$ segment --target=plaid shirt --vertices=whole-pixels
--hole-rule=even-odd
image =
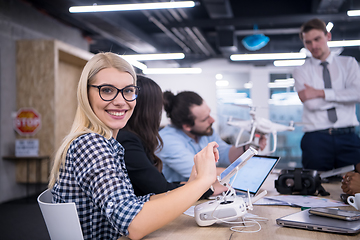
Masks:
[[[123,235],[128,235],[128,227],[133,219],[142,208],[144,203],[149,200],[151,194],[140,197],[135,196],[133,189],[128,176],[124,161],[124,149],[116,140],[112,138],[108,140],[102,136],[94,133],[90,133],[79,136],[72,142],[67,153],[65,164],[60,170],[59,179],[52,190],[53,196],[53,202],[58,203],[71,202],[75,202],[77,209],[84,237],[84,239],[116,239]]]

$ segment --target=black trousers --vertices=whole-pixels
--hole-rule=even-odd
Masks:
[[[360,162],[360,138],[353,132],[341,134],[335,134],[325,130],[321,131],[309,132],[305,133],[301,141],[302,157],[302,163],[304,169],[312,169],[320,171],[325,171],[350,165],[355,165]]]

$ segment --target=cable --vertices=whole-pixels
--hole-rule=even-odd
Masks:
[[[234,233],[235,232],[232,232],[229,238],[229,240],[231,240],[232,236]]]
[[[244,233],[255,233],[260,231],[261,230],[261,226],[258,222],[254,220],[249,220],[251,221],[244,221],[244,224],[245,226],[234,226],[229,229],[233,231],[235,232]],[[254,225],[246,226],[246,222],[252,222],[257,224],[259,228],[256,230],[250,230],[244,231],[246,230],[238,230],[235,228],[246,228],[256,226]]]
[[[216,219],[224,223],[233,224],[244,224],[244,226],[236,226],[230,227],[230,231],[231,230],[235,232],[246,233],[255,233],[260,231],[261,230],[261,226],[259,222],[253,219],[249,218],[247,219],[249,220],[245,220],[245,218],[243,218],[243,221],[238,222],[240,221],[232,222],[226,221],[215,217],[215,219]],[[248,228],[256,226],[257,224],[258,228],[257,230],[247,230],[249,231],[242,230],[238,230],[235,228]],[[248,224],[253,223],[255,223],[256,224],[246,225],[248,222]],[[264,220],[259,220],[262,221],[266,221]]]
[[[215,212],[220,205],[219,201],[218,204],[214,209],[211,214],[212,217],[217,220],[224,223],[233,224],[242,224],[245,226],[236,226],[230,227],[230,231],[231,230],[234,232],[253,233],[258,232],[261,230],[261,226],[259,222],[257,221],[265,221],[269,220],[267,218],[259,217],[250,217],[248,218],[242,217],[242,221],[227,221],[219,218],[215,216],[214,215]],[[257,224],[258,228],[257,230],[250,230],[248,231],[235,229],[238,228],[248,228],[256,226]],[[228,195],[231,190],[231,184],[229,184],[230,186],[223,196],[224,200],[227,201],[226,197],[228,197]],[[236,172],[232,182],[232,184],[236,177],[238,172]],[[235,196],[229,196],[232,197],[237,197],[235,192]],[[232,236],[231,234],[230,238],[230,240]]]

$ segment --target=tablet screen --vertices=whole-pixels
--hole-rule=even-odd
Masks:
[[[229,183],[234,189],[247,192],[247,188],[251,194],[256,194],[271,171],[276,165],[280,158],[281,157],[269,156],[265,156],[255,155],[240,169],[237,174],[230,179]]]
[[[219,180],[221,184],[228,183],[229,183],[230,178],[234,176],[238,170],[239,169],[241,169],[245,164],[246,166],[247,161],[256,154],[259,152],[253,148],[251,147],[247,150],[237,159],[223,171],[220,175],[220,176]]]

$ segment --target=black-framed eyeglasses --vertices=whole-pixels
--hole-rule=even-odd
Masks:
[[[118,95],[120,91],[122,95],[125,100],[130,102],[135,100],[138,96],[140,89],[140,87],[136,86],[127,86],[121,89],[119,89],[111,85],[98,85],[100,86],[94,85],[89,85],[89,86],[98,88],[99,90],[99,95],[102,100],[107,101],[111,101],[115,99]]]

